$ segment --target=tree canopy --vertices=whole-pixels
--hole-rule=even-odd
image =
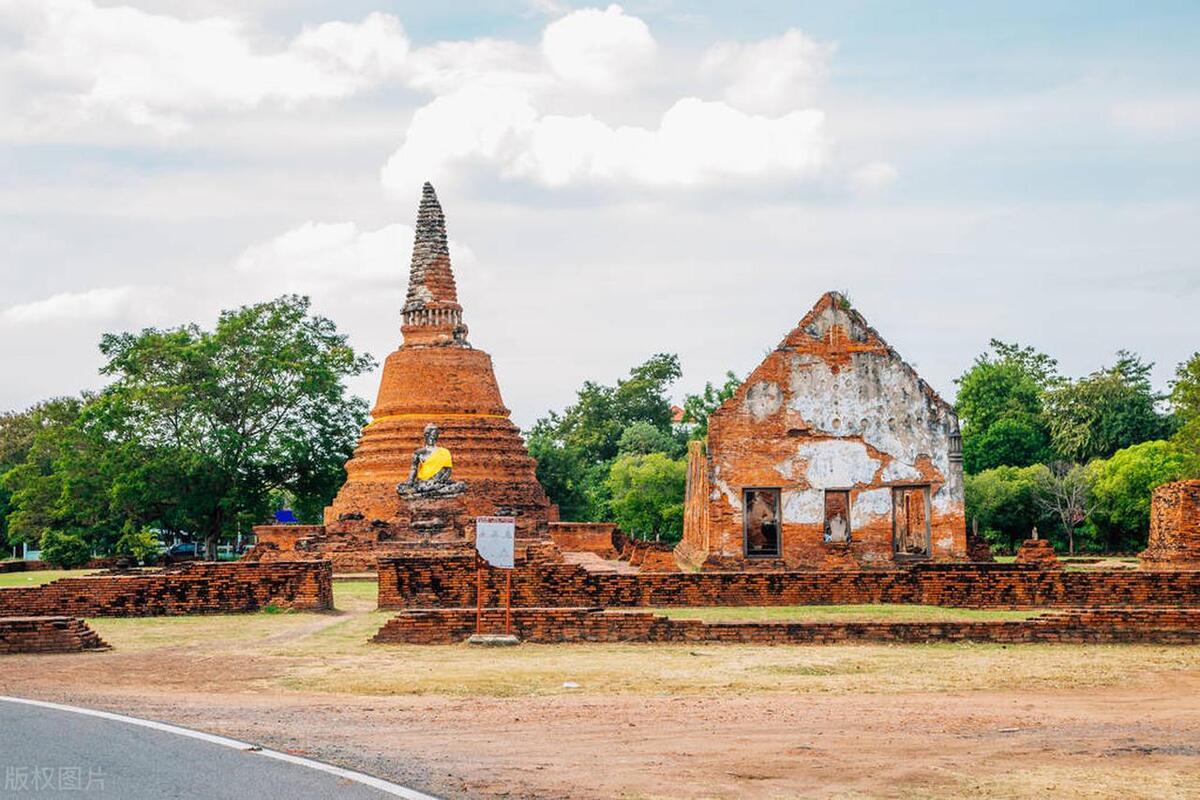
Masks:
[[[1031,348],[992,339],[989,352],[980,355],[972,366],[955,381],[959,387],[956,406],[962,429],[964,469],[970,474],[1001,466],[1028,466],[1046,461],[1051,457],[1049,431],[1043,415],[1043,396],[1047,389],[1058,382],[1057,361]]]
[[[330,320],[310,313],[309,298],[291,295],[221,313],[212,331],[194,325],[104,335],[99,348],[107,360],[102,371],[112,382],[96,395],[61,403],[51,424],[44,419],[20,463],[8,469],[2,482],[10,494],[9,536],[35,542],[48,530],[80,534],[93,546],[109,552],[120,538],[147,527],[190,533],[205,540],[210,558],[215,556],[218,540],[241,524],[262,520],[274,495],[283,491],[296,500],[297,510],[311,518],[331,498],[343,478],[342,468],[366,419],[366,403],[346,394],[344,380],[372,367],[371,357],[356,353]]]
[[[565,520],[590,521],[610,519],[613,513],[614,487],[625,486],[632,465],[646,459],[657,468],[662,466],[656,455],[679,464],[685,448],[685,434],[672,424],[671,403],[666,391],[682,375],[677,355],[657,354],[630,370],[629,376],[610,386],[588,381],[577,391],[576,401],[561,412],[551,412],[537,421],[527,436],[530,452],[538,461],[537,475]],[[618,480],[613,482],[613,471],[622,457],[628,459]],[[682,487],[674,499],[661,494],[656,502],[682,502]],[[641,529],[661,536],[664,530],[660,525]]]
[[[1172,429],[1171,419],[1157,409],[1165,396],[1153,391],[1149,377],[1153,364],[1144,362],[1135,354],[1123,350],[1118,352],[1116,364],[1098,370],[1079,380],[1065,382],[1046,393],[1045,410],[1053,448],[1061,458],[1082,464],[1097,458],[1107,458],[1122,449],[1143,442],[1169,436]]]

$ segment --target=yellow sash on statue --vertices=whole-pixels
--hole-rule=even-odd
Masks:
[[[436,475],[444,468],[452,468],[452,460],[450,451],[443,447],[436,447],[418,468],[416,478],[423,481],[433,478]]]

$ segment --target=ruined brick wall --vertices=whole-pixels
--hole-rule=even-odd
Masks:
[[[1140,554],[1142,567],[1146,569],[1200,569],[1200,480],[1189,480],[1165,484],[1156,488],[1152,495],[1150,528],[1147,549]]]
[[[967,554],[958,423],[954,412],[838,294],[829,292],[719,409],[710,416],[706,460],[694,449],[689,454],[689,476],[696,489],[688,493],[684,540],[678,551],[681,559],[706,568],[728,569],[746,561],[743,522],[743,491],[751,487],[781,490],[781,559],[787,567],[886,566],[893,562],[893,488],[919,487],[922,520],[929,523],[923,556],[936,561],[965,561]],[[826,490],[847,490],[849,502],[850,559],[826,545]]]
[[[698,565],[704,563],[711,551],[710,534],[710,519],[708,505],[712,489],[710,481],[710,467],[704,441],[689,441],[685,497],[683,536],[676,548],[680,561],[686,564]]]
[[[550,537],[562,552],[590,552],[595,553],[606,559],[615,559],[619,554],[616,538],[618,533],[617,527],[614,523],[600,522],[549,522]]]
[[[54,653],[77,652],[88,650],[106,649],[108,645],[81,619],[57,616],[36,617],[0,617],[0,654],[33,653]]]
[[[624,642],[764,644],[837,644],[851,642],[959,642],[964,641],[1010,643],[1128,643],[1200,644],[1200,609],[1131,609],[1073,610],[1043,614],[1028,620],[897,622],[705,622],[697,620],[676,620],[650,612],[615,612],[594,608],[532,608],[512,610],[511,631],[524,641],[536,643]],[[457,644],[476,631],[476,610],[462,609],[424,609],[403,612],[387,622],[372,640],[378,644]],[[484,609],[482,631],[496,634],[505,630],[504,609]]]
[[[1011,564],[924,564],[901,570],[856,570],[788,572],[646,572],[635,574],[594,573],[574,565],[541,563],[518,558],[512,581],[514,607],[621,607],[764,606],[895,603],[1002,609],[1130,606],[1200,607],[1200,571],[1108,571],[1074,572]],[[471,557],[381,559],[379,575],[379,607],[386,609],[471,607],[476,603],[476,574]],[[500,605],[503,601],[505,570],[484,570],[484,605]]]
[[[35,561],[18,560],[10,561],[0,562],[0,573],[7,573],[31,571],[50,569],[49,565],[42,561]]]
[[[311,610],[327,610],[333,607],[331,566],[328,561],[263,563],[193,563],[177,568],[65,578],[41,586],[0,589],[0,616],[142,616],[252,612],[273,604],[287,608]]]

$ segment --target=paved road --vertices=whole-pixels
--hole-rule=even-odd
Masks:
[[[0,798],[84,798],[132,800],[164,800],[172,798],[215,800],[378,800],[400,796],[420,800],[421,794],[401,787],[374,787],[334,774],[253,751],[238,749],[210,741],[122,721],[0,699]]]

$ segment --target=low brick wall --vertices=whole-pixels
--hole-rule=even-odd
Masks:
[[[88,650],[107,649],[108,645],[81,619],[58,616],[39,617],[0,617],[0,654],[78,652]]]
[[[272,604],[288,608],[311,610],[327,610],[333,607],[331,564],[327,561],[304,562],[232,563],[197,562],[169,569],[63,578],[41,586],[0,589],[0,616],[142,616],[252,612]]]
[[[594,608],[525,608],[512,610],[512,631],[524,641],[536,643],[620,642],[700,642],[753,644],[829,644],[855,642],[901,642],[912,643],[958,641],[1010,643],[1134,643],[1189,644],[1200,643],[1200,609],[1087,609],[1052,612],[1026,620],[911,622],[705,622],[697,620],[675,620],[652,612],[612,611]],[[456,644],[476,631],[475,608],[408,610],[387,621],[372,640],[377,643],[408,644]],[[483,630],[491,633],[504,631],[504,609],[484,609]]]
[[[561,551],[570,552],[592,552],[606,559],[616,559],[619,553],[618,532],[617,525],[610,523],[567,522],[549,522],[549,533],[551,538]]]
[[[1200,607],[1200,571],[1103,571],[1075,572],[1012,564],[924,564],[901,570],[877,571],[739,572],[644,572],[637,574],[593,573],[575,565],[518,561],[513,577],[513,605],[520,607],[619,607],[762,606],[893,603],[1005,609],[1134,606]],[[471,607],[476,603],[475,571],[471,557],[448,556],[381,558],[379,574],[379,607],[385,609]],[[484,605],[500,605],[503,596],[504,570],[484,570]]]
[[[49,565],[42,561],[34,561],[16,560],[10,561],[0,562],[0,573],[9,573],[41,570],[50,569]]]

